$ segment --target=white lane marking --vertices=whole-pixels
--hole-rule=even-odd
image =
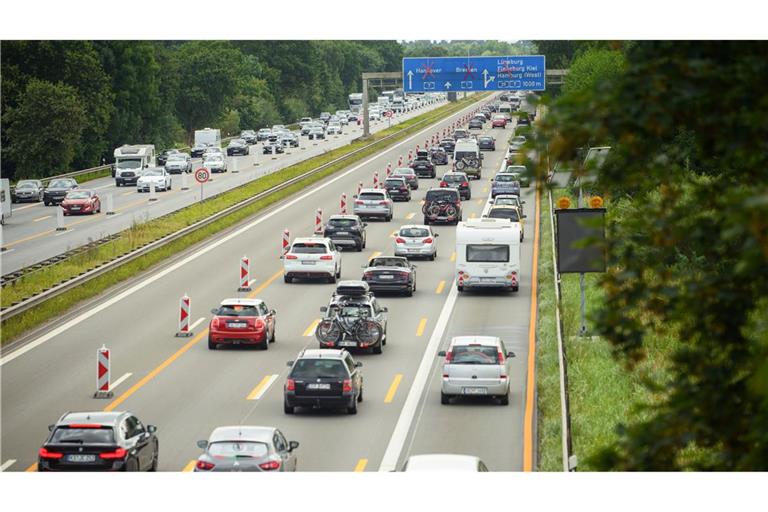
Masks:
[[[133,374],[129,372],[125,374],[116,380],[110,387],[110,391],[112,391],[116,388],[123,382],[132,376]]]
[[[256,279],[253,279],[249,281],[248,284],[249,288],[250,286],[251,288],[256,281]]]
[[[2,254],[7,254],[14,251],[15,249],[11,248],[13,249],[7,249],[2,251]]]
[[[92,190],[99,190],[111,187],[112,187],[115,185],[112,183],[104,185],[97,187],[93,187]]]
[[[107,300],[27,344],[0,358],[0,367],[41,345],[144,288],[183,267],[193,261],[233,239],[240,237],[249,230],[320,191],[343,179],[381,157],[379,153],[331,179],[313,187],[307,192],[263,215],[248,224],[200,249],[182,260],[147,278],[112,298]],[[387,152],[408,144],[428,131],[433,130],[435,125],[445,122],[444,119],[430,125],[422,130],[387,149]],[[474,104],[456,113],[452,117],[458,115],[467,110],[474,108]]]
[[[43,220],[54,217],[52,215],[48,215],[46,216],[41,217],[34,219],[33,218],[33,222],[39,222]]]
[[[272,374],[266,384],[262,387],[256,395],[250,398],[252,400],[259,400],[266,392],[270,387],[277,379],[279,376],[279,374]]]
[[[396,467],[406,441],[421,398],[427,386],[431,368],[435,362],[436,355],[458,295],[456,284],[452,282],[450,291],[435,326],[408,394],[380,465],[379,471],[395,471]]]
[[[19,207],[12,207],[12,211],[19,211],[30,208],[43,205],[43,203],[33,203],[35,204],[31,204]]]
[[[9,459],[0,466],[0,472],[4,472],[5,471],[13,465],[16,461],[16,459]]]
[[[69,226],[66,230],[56,234],[53,236],[61,236],[65,234],[69,233],[75,230],[75,228],[69,228]]]
[[[201,317],[190,326],[190,330],[192,330],[202,323],[205,319],[205,317]]]

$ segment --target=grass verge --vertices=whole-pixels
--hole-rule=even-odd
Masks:
[[[480,98],[472,97],[465,100],[449,104],[378,132],[365,141],[359,141],[270,174],[205,201],[201,204],[194,204],[160,218],[136,225],[122,232],[120,237],[62,262],[46,267],[44,271],[33,272],[2,288],[1,300],[4,308],[98,266],[132,250],[194,223],[243,200],[346,154],[401,130],[401,134],[365,150],[258,202],[237,210],[224,218],[88,282],[2,323],[2,344],[8,343],[26,331],[62,314],[76,304],[99,294],[108,288],[145,270],[174,254],[180,252],[214,234],[233,225],[311,184],[395,143],[422,129],[427,125],[462,109]]]

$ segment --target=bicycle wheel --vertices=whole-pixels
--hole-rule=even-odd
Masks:
[[[383,330],[380,324],[371,320],[364,320],[359,322],[355,329],[355,336],[360,342],[368,344],[374,344],[380,342],[383,335]]]
[[[328,319],[320,321],[315,331],[316,338],[321,342],[326,343],[336,343],[341,339],[342,333],[342,329],[338,322]]]

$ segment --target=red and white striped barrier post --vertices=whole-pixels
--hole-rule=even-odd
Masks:
[[[238,292],[244,292],[251,291],[250,282],[250,265],[249,258],[245,254],[240,261],[240,278]]]
[[[398,162],[398,167],[402,167],[403,158],[402,155],[399,155]]]
[[[193,335],[190,329],[191,302],[190,297],[185,294],[180,300],[179,330],[176,334],[176,337],[189,337]]]
[[[386,174],[387,178],[389,178],[391,174],[392,171],[391,164],[392,163],[388,163],[387,166],[386,170]]]
[[[110,388],[110,350],[103,345],[97,352],[97,389],[94,394],[94,398],[110,398],[114,395]]]
[[[342,193],[341,195],[340,202],[340,213],[342,214],[346,214],[347,212],[347,200],[346,193]]]
[[[417,143],[415,150],[416,149],[417,154],[418,152],[420,148],[420,147]]]
[[[284,229],[282,237],[282,241],[281,254],[280,258],[282,259],[288,251],[289,250],[290,242],[290,234],[288,229]]]
[[[317,234],[322,234],[323,231],[322,226],[322,209],[318,208],[316,212],[315,223],[314,233]]]
[[[374,189],[378,189],[379,188],[379,184],[378,171],[374,171],[373,180],[373,187]]]
[[[408,157],[409,163],[412,159],[412,152],[413,151],[409,150]]]
[[[358,183],[357,194],[357,196],[359,196],[363,187],[363,183],[362,181]]]

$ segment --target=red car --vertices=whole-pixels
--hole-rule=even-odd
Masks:
[[[267,350],[270,343],[275,342],[275,310],[269,310],[264,302],[259,299],[225,299],[221,303],[219,308],[212,309],[213,317],[209,325],[208,348],[215,351],[220,344],[243,345],[261,345],[262,350]]]
[[[93,190],[76,189],[67,193],[61,205],[64,211],[64,215],[77,214],[91,214],[100,213],[101,209],[101,203],[99,197]]]
[[[500,127],[501,128],[506,128],[507,122],[507,120],[505,116],[494,116],[492,120],[492,128]]]

